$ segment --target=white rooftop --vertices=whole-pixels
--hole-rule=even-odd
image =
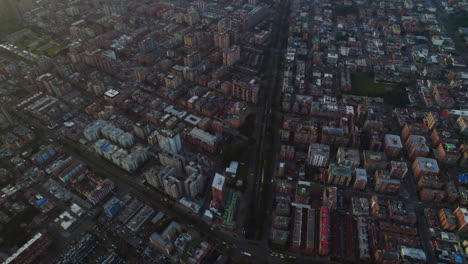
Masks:
[[[215,173],[215,176],[213,180],[212,187],[218,190],[223,190],[224,183],[225,181],[225,177],[222,175],[218,173]]]

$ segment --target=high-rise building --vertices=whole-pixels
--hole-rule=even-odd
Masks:
[[[201,60],[200,53],[197,51],[192,51],[191,53],[187,54],[184,58],[184,65],[191,68],[197,66]]]
[[[161,129],[157,130],[157,137],[160,148],[164,150],[165,151],[173,153],[178,153],[182,150],[182,146],[181,142],[180,135],[171,130],[164,129]]]
[[[187,136],[186,138],[188,142],[197,146],[204,150],[212,153],[216,151],[218,146],[218,140],[216,136],[209,133],[203,130],[194,127]]]
[[[312,166],[317,167],[327,167],[329,162],[330,152],[330,147],[327,145],[314,143],[309,146],[308,152],[307,163]]]
[[[330,236],[330,218],[329,213],[330,209],[322,206],[320,210],[320,214],[319,237],[318,254],[322,256],[324,256],[328,255],[330,248],[329,242]]]
[[[296,191],[295,195],[294,200],[296,203],[304,204],[308,204],[310,201],[310,194],[311,196],[310,189],[310,182],[303,181],[299,181],[297,185],[296,186]]]
[[[421,157],[417,157],[414,161],[411,168],[412,168],[413,175],[415,176],[416,180],[418,180],[423,176],[427,175],[428,176],[437,176],[439,173],[439,169],[437,161],[434,159]]]
[[[69,83],[65,83],[64,81],[60,79],[56,76],[49,73],[46,73],[36,78],[36,82],[40,88],[49,94],[57,97],[61,97],[68,92],[71,91],[71,87]]]
[[[203,175],[202,175],[198,173],[192,173],[184,182],[185,192],[188,197],[194,197],[201,193],[203,190],[204,179]]]
[[[337,163],[344,166],[354,167],[359,166],[361,161],[360,159],[360,155],[359,151],[360,150],[341,147],[339,147],[336,157],[337,159]]]
[[[424,116],[423,123],[427,126],[429,130],[431,130],[435,128],[437,124],[437,120],[434,114],[435,113],[430,112],[426,112]]]
[[[443,208],[439,210],[438,214],[439,220],[441,224],[443,230],[449,231],[453,231],[456,229],[457,225],[457,219],[450,209],[444,208]]]
[[[159,170],[155,167],[154,166],[150,168],[143,172],[143,176],[144,176],[148,184],[149,184],[154,187],[159,188],[161,188],[161,182],[159,176],[158,178],[158,174]]]
[[[466,208],[458,207],[453,213],[457,219],[458,227],[458,231],[463,232],[468,232],[468,211]]]
[[[198,12],[196,11],[189,11],[185,16],[185,21],[188,25],[192,26],[196,24],[200,20],[200,16]]]
[[[459,150],[456,146],[455,144],[447,143],[440,143],[435,151],[434,155],[436,159],[437,159],[439,163],[447,165],[455,165],[460,158],[461,154]]]
[[[365,169],[361,168],[355,168],[354,173],[355,178],[353,188],[356,190],[364,190],[367,184],[367,173]]]
[[[326,188],[325,186],[323,193],[323,197],[322,206],[332,209],[336,209],[338,200],[338,191],[337,187],[331,186],[327,186]]]
[[[223,49],[223,64],[227,66],[232,66],[237,63],[240,59],[240,46],[236,45],[234,45],[229,48]]]
[[[182,78],[176,75],[169,75],[164,78],[165,83],[165,86],[168,88],[175,89],[181,85],[182,83]]]
[[[392,194],[398,192],[399,189],[401,184],[400,180],[390,178],[388,173],[386,170],[378,169],[375,172],[375,191],[381,193],[385,193]]]
[[[217,200],[221,202],[223,201],[224,196],[225,182],[225,178],[223,175],[216,173],[211,186],[212,196],[213,200]]]
[[[410,135],[407,139],[405,144],[407,149],[408,155],[411,160],[413,160],[417,157],[427,157],[429,154],[430,150],[426,142],[426,138],[422,136],[416,135]]]
[[[140,41],[138,45],[140,52],[144,53],[148,53],[152,51],[156,48],[154,42],[153,38],[149,37],[148,37]]]
[[[259,82],[258,80],[254,78],[249,81],[237,80],[233,80],[231,92],[231,95],[236,98],[249,102],[256,104],[258,100],[258,95],[260,88]]]
[[[456,121],[459,129],[460,134],[467,136],[468,134],[468,118],[466,118],[460,115],[457,119]]]
[[[159,159],[161,164],[170,166],[176,169],[178,177],[183,176],[185,164],[185,158],[182,156],[175,153],[167,152],[163,151],[158,154]]]
[[[330,184],[341,186],[349,186],[352,177],[351,168],[350,166],[342,165],[336,163],[332,163],[329,167],[328,172],[328,176],[327,183]]]
[[[111,50],[101,50],[99,49],[94,51],[92,55],[94,59],[94,63],[96,67],[100,70],[109,74],[114,74],[116,73],[117,59],[115,52]]]
[[[147,138],[152,132],[152,127],[149,122],[145,119],[144,119],[137,122],[133,125],[133,130],[136,136],[143,140]]]
[[[214,46],[217,47],[224,49],[226,49],[230,47],[230,36],[228,33],[220,32],[215,32],[214,35]]]
[[[390,158],[394,158],[399,157],[402,152],[403,148],[403,145],[399,136],[398,135],[386,134],[384,139],[385,141],[385,148],[384,153]]]
[[[427,126],[425,124],[421,123],[413,123],[411,124],[405,124],[403,128],[401,133],[401,137],[402,141],[406,141],[410,135],[415,135],[426,136],[429,134],[429,130]]]
[[[164,189],[165,192],[171,197],[175,199],[179,199],[183,194],[182,184],[179,179],[176,178],[172,176],[163,176],[162,178],[162,182]]]
[[[403,179],[405,176],[408,170],[408,167],[406,162],[391,161],[390,166],[390,168],[389,177],[393,179]]]
[[[386,169],[387,165],[387,160],[386,156],[383,152],[365,151],[363,153],[363,167],[368,170],[372,171],[376,169]]]

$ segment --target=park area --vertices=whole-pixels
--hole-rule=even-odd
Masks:
[[[359,72],[351,74],[351,78],[352,89],[350,94],[360,96],[377,97],[382,97],[386,103],[396,106],[403,106],[409,103],[408,96],[405,87],[406,86],[402,84],[392,85],[388,85],[374,82],[374,77],[372,73],[366,73]]]
[[[49,57],[53,57],[57,55],[60,51],[67,47],[52,40],[43,38],[31,38],[33,39],[28,39],[20,41],[14,44],[19,48],[30,52],[36,55],[44,55]]]
[[[355,95],[374,97],[383,97],[386,91],[385,89],[385,85],[377,83],[375,83],[372,74],[368,73],[355,73],[351,75],[352,93]]]

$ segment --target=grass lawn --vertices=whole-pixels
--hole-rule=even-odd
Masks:
[[[236,174],[236,176],[237,180],[241,180],[245,182],[247,180],[248,174],[248,167],[245,165],[239,165],[238,170]]]
[[[11,34],[24,28],[21,24],[9,19],[0,19],[0,40],[1,40],[10,34]]]
[[[30,236],[25,230],[22,226],[22,224],[29,224],[35,216],[39,214],[39,210],[34,207],[30,206],[25,209],[25,210],[14,217],[11,221],[6,224],[1,232],[1,236],[4,240],[3,246],[11,247],[15,245],[20,246],[26,242],[30,237]]]
[[[357,95],[363,96],[378,97],[383,97],[385,94],[385,87],[383,84],[379,84],[374,82],[373,75],[369,73],[353,73],[351,76],[352,89],[351,93]]]
[[[453,39],[457,49],[458,50],[466,54],[468,52],[464,43],[463,36],[460,35],[458,31],[459,27],[468,27],[468,12],[466,11],[462,11],[454,15],[451,15],[446,18],[444,22],[446,23],[449,35],[451,35]]]

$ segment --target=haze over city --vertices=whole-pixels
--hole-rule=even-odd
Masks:
[[[4,264],[215,264],[352,263],[400,264],[468,263],[468,69],[466,64],[468,41],[468,0],[41,0],[0,0],[0,262]]]

